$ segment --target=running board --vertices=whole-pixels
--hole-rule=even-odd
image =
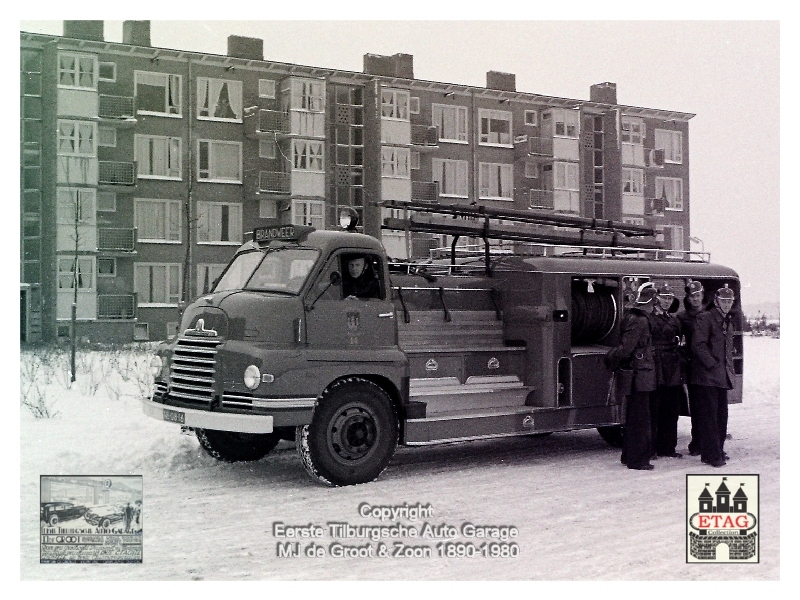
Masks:
[[[621,416],[618,405],[585,407],[546,408],[527,406],[491,408],[480,410],[466,410],[435,414],[423,419],[407,419],[405,422],[403,443],[407,445],[417,445],[527,435],[539,433],[580,429],[619,424]]]

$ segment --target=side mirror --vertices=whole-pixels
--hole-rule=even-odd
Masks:
[[[341,275],[338,271],[333,271],[330,275],[330,279],[328,284],[325,287],[314,300],[307,308],[308,311],[313,310],[316,303],[325,293],[331,286],[338,286],[341,282]]]
[[[341,276],[339,272],[335,271],[333,271],[330,275],[330,285],[336,286],[340,284],[341,282]]]

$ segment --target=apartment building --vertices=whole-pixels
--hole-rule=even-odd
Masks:
[[[177,330],[180,303],[205,292],[252,229],[274,220],[333,228],[342,205],[356,209],[364,232],[381,238],[391,257],[424,256],[447,240],[380,229],[390,210],[377,205],[384,200],[415,200],[550,211],[644,224],[662,231],[668,248],[689,248],[688,113],[620,105],[613,82],[591,86],[588,100],[560,98],[517,91],[513,74],[489,71],[485,88],[414,79],[412,55],[365,55],[363,73],[265,61],[262,40],[229,35],[227,56],[152,47],[149,21],[125,21],[122,44],[103,40],[103,21],[65,21],[63,37],[21,32],[20,248],[22,341],[31,342],[67,335],[74,304],[80,337],[96,341],[161,340]]]

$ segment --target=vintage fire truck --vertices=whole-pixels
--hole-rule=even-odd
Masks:
[[[450,236],[454,243],[437,259],[391,263],[378,239],[352,231],[353,219],[343,231],[317,231],[310,227],[291,225],[258,228],[236,254],[210,291],[186,307],[177,337],[162,344],[153,360],[156,392],[142,403],[146,415],[193,430],[204,450],[223,462],[260,460],[283,439],[295,441],[303,465],[313,478],[331,486],[374,481],[389,463],[398,444],[410,446],[596,428],[609,444],[620,445],[624,431],[624,398],[614,390],[613,375],[604,365],[604,355],[618,342],[622,312],[642,282],[668,283],[681,299],[686,281],[701,280],[709,302],[717,288],[727,285],[736,292],[735,314],[740,315],[740,285],[737,273],[695,255],[660,249],[652,230],[639,225],[525,211],[496,211],[477,206],[388,203],[396,217],[384,219],[385,228]],[[735,336],[736,388],[729,394],[730,402],[741,402],[743,361],[741,333]],[[482,240],[484,248],[475,255],[456,243],[465,236]]]

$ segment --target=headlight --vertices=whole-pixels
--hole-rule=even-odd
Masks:
[[[150,372],[153,377],[155,377],[160,374],[163,366],[163,362],[162,358],[158,355],[154,355],[151,359],[150,364]]]
[[[259,385],[261,380],[261,376],[260,371],[255,365],[251,365],[246,368],[244,375],[244,382],[247,388],[251,390],[255,390]]]

